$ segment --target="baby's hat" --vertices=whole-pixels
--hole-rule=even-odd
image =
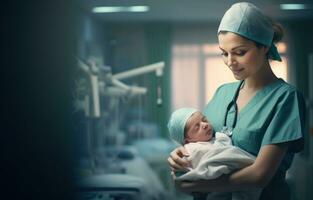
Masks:
[[[194,113],[198,111],[198,110],[194,108],[184,107],[185,108],[181,108],[174,111],[171,116],[167,125],[169,130],[170,136],[171,139],[177,143],[183,145],[184,143],[184,131],[186,123],[189,117]]]

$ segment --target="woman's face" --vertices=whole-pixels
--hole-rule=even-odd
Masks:
[[[185,143],[192,142],[202,142],[209,141],[213,136],[213,129],[211,125],[207,120],[206,117],[199,112],[196,112],[187,120],[185,128]]]
[[[241,80],[245,79],[249,77],[257,76],[259,72],[261,72],[265,65],[265,61],[267,61],[267,57],[266,54],[269,48],[265,47],[257,47],[255,43],[236,34],[231,32],[227,32],[218,34],[219,46],[222,52],[223,61],[229,68],[233,72],[234,76],[237,80]]]

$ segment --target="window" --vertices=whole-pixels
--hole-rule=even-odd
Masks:
[[[199,109],[203,109],[205,105],[212,97],[215,91],[220,85],[224,83],[236,81],[233,76],[233,75],[226,65],[222,61],[218,44],[175,44],[172,49],[172,75],[171,79],[172,91],[172,109],[189,106],[198,108]],[[277,46],[279,52],[282,58],[282,62],[271,61],[271,65],[274,73],[279,77],[287,81],[287,75],[288,71],[287,69],[286,46],[284,43],[279,43]]]

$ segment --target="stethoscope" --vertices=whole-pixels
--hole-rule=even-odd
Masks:
[[[236,102],[241,88],[244,82],[244,80],[242,80],[237,88],[234,96],[230,103],[228,104],[225,115],[224,119],[224,123],[221,132],[225,134],[230,137],[232,136],[233,132],[234,129],[237,123],[238,107]],[[227,119],[228,113],[232,106],[234,106],[235,110],[235,114],[232,126],[230,127],[227,126]]]

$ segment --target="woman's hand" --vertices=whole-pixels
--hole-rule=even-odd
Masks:
[[[184,193],[190,194],[197,193],[201,193],[220,192],[226,192],[237,191],[241,190],[241,187],[235,187],[231,186],[231,187],[228,186],[229,174],[225,174],[215,179],[206,180],[188,181],[179,181],[175,180],[175,188],[180,191]]]
[[[185,172],[189,170],[187,168],[191,166],[190,162],[186,159],[184,158],[186,157],[190,156],[189,155],[186,150],[183,146],[182,146],[175,149],[171,152],[169,157],[167,159],[171,169],[172,170],[172,176],[174,175],[175,178],[174,172],[173,174],[173,172],[178,171],[183,171]]]
[[[183,181],[179,181],[175,180],[175,188],[179,191],[184,193],[187,194],[191,195],[193,193],[198,191],[196,191],[197,189],[197,182],[191,182]]]

